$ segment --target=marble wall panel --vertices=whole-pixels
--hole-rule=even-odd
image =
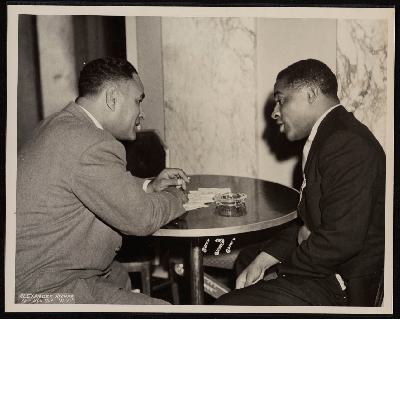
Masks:
[[[162,38],[164,89],[165,131],[166,143],[170,150],[170,165],[183,168],[188,174],[217,174],[236,175],[253,177],[257,176],[256,143],[257,116],[256,93],[255,18],[176,18],[162,17]]]
[[[339,86],[339,96],[341,103],[373,132],[385,149],[385,143],[387,108],[387,61],[388,29],[387,20],[337,20],[337,74]]]
[[[303,59],[312,58],[320,60],[326,64],[335,72],[336,68],[336,48],[337,36],[335,19],[319,19],[257,18],[257,67],[258,73],[257,77],[258,105],[258,148],[259,178],[279,183],[299,189],[302,182],[301,163],[302,148],[296,143],[291,143],[285,139],[283,134],[278,131],[276,123],[271,117],[275,104],[273,96],[273,90],[277,75],[280,71],[293,63]]]
[[[18,70],[17,125],[18,138],[17,145],[19,150],[42,117],[42,111],[40,95],[40,90],[38,82],[39,76],[39,69],[36,44],[37,38],[34,33],[36,29],[36,16],[30,15],[20,15],[18,23]]]
[[[161,30],[161,17],[152,17],[142,16],[140,17],[133,17],[136,21],[136,31],[138,38],[136,46],[137,52],[137,60],[136,67],[144,87],[145,99],[142,104],[142,110],[145,116],[141,124],[143,129],[157,129],[162,139],[165,140],[164,102],[163,79],[162,45]]]
[[[78,95],[77,86],[77,79],[75,67],[73,24],[72,16],[64,15],[59,16],[39,15],[37,18],[37,27],[39,51],[41,86],[43,106],[43,113],[45,117],[64,108],[70,101],[74,101]]]

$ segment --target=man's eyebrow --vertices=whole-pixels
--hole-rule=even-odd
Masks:
[[[279,94],[283,94],[281,93],[283,92],[278,91],[274,92],[274,97],[275,97]]]
[[[140,100],[143,100],[145,98],[145,94],[144,93],[140,96]]]

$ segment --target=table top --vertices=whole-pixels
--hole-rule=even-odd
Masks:
[[[208,175],[192,175],[188,190],[198,190],[198,188],[230,188],[233,193],[243,193],[247,195],[246,204],[246,215],[235,217],[220,216],[214,213],[216,206],[214,202],[205,207],[189,211],[182,216],[163,227],[152,235],[157,236],[180,237],[196,237],[228,235],[256,231],[280,225],[296,218],[299,199],[299,191],[279,184],[258,179],[230,176]]]

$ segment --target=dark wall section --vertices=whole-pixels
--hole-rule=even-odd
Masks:
[[[125,22],[125,17],[85,16],[73,16],[74,26],[74,32],[77,78],[84,64],[91,60],[104,56],[109,56],[121,58],[126,58],[126,45]]]
[[[22,146],[28,136],[42,117],[39,66],[38,49],[36,25],[36,16],[30,15],[20,15],[18,29],[18,87],[17,100],[18,104],[17,111],[17,144],[18,150]]]

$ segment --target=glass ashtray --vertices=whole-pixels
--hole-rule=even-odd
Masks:
[[[232,193],[229,192],[221,194],[216,194],[214,198],[216,205],[215,215],[228,216],[242,216],[246,214],[245,202],[247,195],[243,193]]]
[[[214,197],[215,202],[217,206],[222,206],[230,208],[231,207],[238,207],[244,204],[247,197],[247,195],[243,193],[232,193],[228,192],[226,193],[220,194],[216,194]]]

